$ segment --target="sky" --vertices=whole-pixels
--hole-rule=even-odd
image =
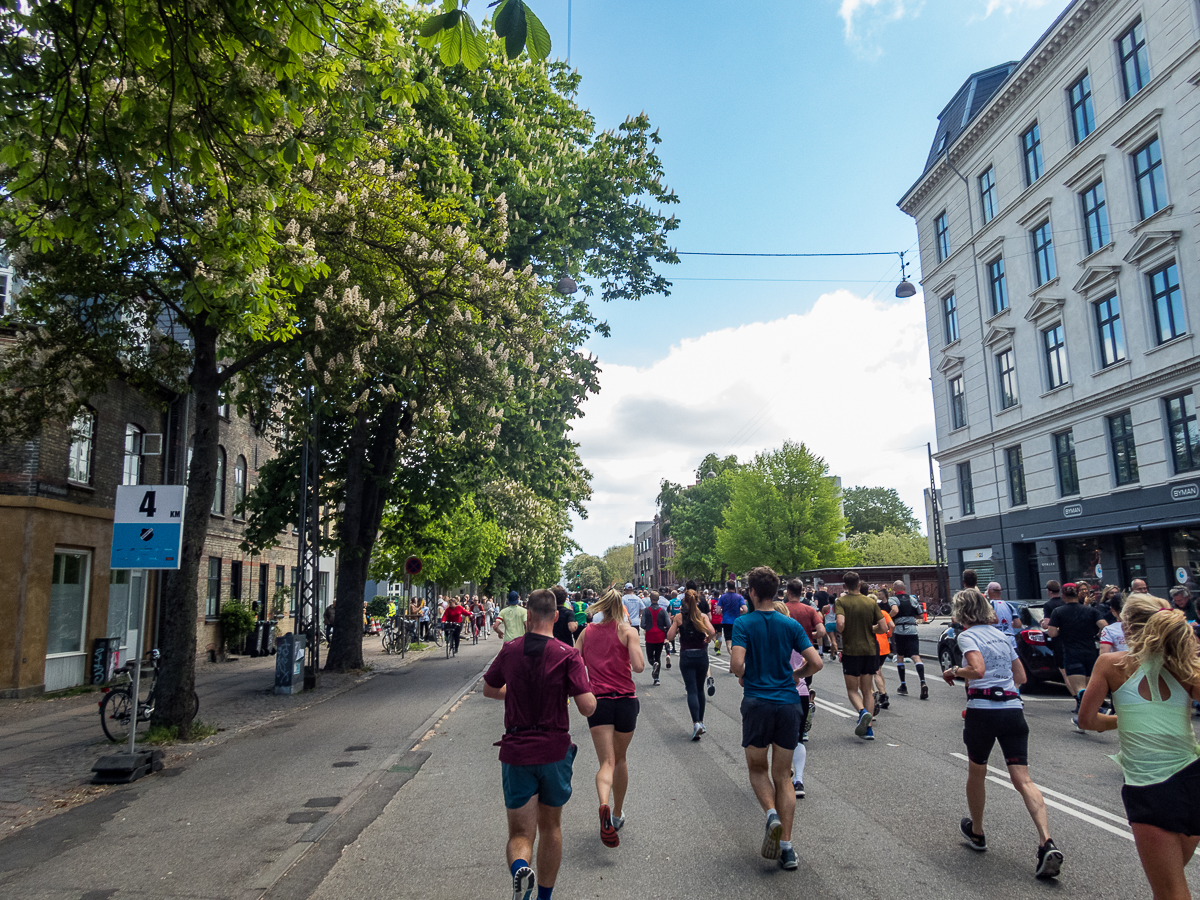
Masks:
[[[700,0],[571,0],[570,62],[583,76],[578,99],[604,130],[643,110],[660,130],[664,180],[682,201],[670,209],[682,221],[671,242],[680,251],[768,253],[908,252],[910,281],[919,280],[916,227],[895,205],[921,173],[941,110],[972,72],[1022,57],[1067,4],[1067,0],[794,0],[756,5]],[[898,255],[825,259],[684,258],[680,265],[662,267],[673,284],[670,295],[610,303],[593,300],[593,312],[611,326],[611,338],[594,337],[585,349],[600,358],[601,392],[587,401],[572,434],[594,482],[587,518],[574,522],[573,539],[588,553],[629,541],[634,521],[652,518],[661,479],[691,484],[699,461],[710,451],[746,460],[789,439],[805,442],[845,484],[892,487],[924,519],[922,491],[930,483],[925,443],[935,439],[922,297],[897,301]],[[529,0],[554,39],[554,57],[567,57],[567,0]]]

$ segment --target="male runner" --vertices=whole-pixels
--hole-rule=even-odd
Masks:
[[[788,582],[785,603],[791,617],[801,625],[813,646],[818,649],[818,657],[822,656],[820,649],[825,635],[825,630],[820,613],[805,600],[803,593],[803,584],[798,578]],[[812,675],[805,677],[809,695],[801,695],[802,721],[801,743],[807,741],[815,711],[816,692],[812,687]]]
[[[1069,688],[1076,698],[1074,715],[1078,714],[1080,703],[1095,662],[1099,655],[1096,645],[1096,636],[1108,623],[1103,617],[1103,612],[1092,606],[1084,605],[1079,602],[1077,586],[1071,582],[1062,586],[1064,605],[1053,611],[1048,629],[1048,636],[1061,640],[1063,651],[1063,663]]]
[[[507,594],[507,606],[498,615],[495,627],[497,632],[506,644],[513,640],[524,635],[526,631],[526,624],[527,610],[519,605],[520,597],[517,591],[513,590]]]
[[[742,595],[736,592],[736,583],[730,579],[726,584],[726,591],[718,598],[717,603],[721,611],[721,632],[727,647],[731,647],[732,636],[737,617],[748,610],[747,601]],[[767,599],[774,603],[774,594]]]
[[[929,695],[925,674],[925,668],[919,654],[919,635],[917,627],[918,617],[922,615],[920,604],[908,594],[904,581],[896,580],[893,585],[893,595],[891,599],[891,609],[894,627],[892,638],[893,648],[896,654],[899,682],[898,693],[904,695],[908,694],[905,659],[912,660],[920,682],[920,699],[927,700]]]
[[[1001,585],[994,581],[987,585],[986,597],[992,606],[997,618],[996,627],[1008,636],[1015,650],[1016,642],[1020,621],[1010,604],[1003,600],[1001,596],[1002,590]]]
[[[624,587],[625,592],[621,599],[626,611],[629,623],[633,627],[638,631],[640,637],[641,612],[643,604],[640,596],[634,592],[632,583],[626,583]]]
[[[800,701],[796,686],[800,679],[821,670],[823,663],[799,623],[774,611],[774,600],[779,583],[778,576],[768,567],[754,568],[746,575],[754,611],[738,617],[734,630],[729,667],[745,690],[741,706],[743,739],[750,781],[768,820],[760,855],[768,859],[779,859],[782,869],[795,870],[799,865],[790,839],[797,797],[791,779],[793,753],[798,743],[801,725]],[[804,661],[800,669],[792,670],[791,652],[800,652]]]
[[[567,699],[571,696],[582,716],[594,714],[597,705],[582,659],[573,647],[552,639],[557,612],[556,599],[550,590],[537,590],[529,598],[528,632],[508,640],[484,676],[484,696],[505,701],[505,733],[500,742],[503,792],[508,821],[509,837],[506,850],[513,887],[513,900],[532,900],[536,882],[538,900],[551,900],[562,856],[561,813],[571,794],[571,777],[577,749],[570,739]],[[536,880],[530,865],[534,842],[539,833]]]
[[[1055,580],[1051,580],[1046,583],[1048,598],[1043,605],[1043,614],[1040,625],[1044,632],[1048,630],[1054,610],[1064,605],[1061,595],[1061,584]],[[1063,685],[1067,684],[1067,677],[1063,662],[1062,641],[1047,637],[1047,643],[1053,654],[1054,661],[1059,670]],[[1135,583],[1139,580],[1135,579]]]
[[[551,590],[555,597],[557,613],[553,629],[553,634],[556,639],[573,647],[579,627],[576,620],[574,612],[568,602],[568,594],[564,587],[556,585]]]
[[[842,664],[845,687],[853,709],[860,710],[854,733],[864,740],[875,740],[872,727],[873,716],[879,710],[867,711],[865,704],[866,698],[872,698],[874,676],[880,665],[879,645],[875,635],[884,632],[887,627],[881,610],[872,598],[859,593],[860,577],[856,571],[846,571],[843,580],[845,591],[835,602],[837,632],[842,636],[843,648]]]

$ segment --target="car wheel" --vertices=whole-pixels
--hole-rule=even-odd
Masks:
[[[943,647],[940,652],[940,663],[942,671],[945,672],[955,667],[956,665],[949,647]]]

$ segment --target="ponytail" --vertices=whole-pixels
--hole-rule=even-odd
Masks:
[[[1161,656],[1164,666],[1184,684],[1193,684],[1200,679],[1200,660],[1197,656],[1197,643],[1192,627],[1183,611],[1175,608],[1169,601],[1146,594],[1133,594],[1126,598],[1122,611],[1122,619],[1128,647],[1127,665],[1139,668],[1149,657]]]
[[[686,620],[690,621],[695,629],[702,633],[704,632],[703,615],[699,610],[698,605],[698,595],[696,589],[689,589],[685,591],[684,602],[684,615]]]

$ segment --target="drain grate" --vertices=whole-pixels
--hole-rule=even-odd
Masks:
[[[358,765],[358,761],[340,761],[333,764],[333,767],[353,767]]]
[[[343,799],[340,797],[319,797],[310,799],[304,804],[306,808],[331,808],[336,806]]]
[[[287,817],[287,824],[309,824],[317,822],[324,817],[325,813],[317,810],[312,810],[293,813]]]

